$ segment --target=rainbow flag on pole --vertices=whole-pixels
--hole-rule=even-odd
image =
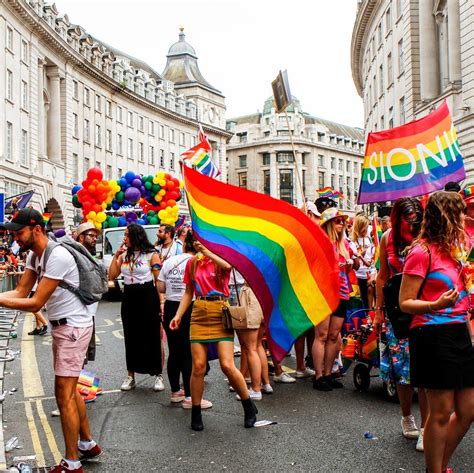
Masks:
[[[44,212],[45,213],[42,213],[43,220],[46,225],[49,223],[52,217],[52,213],[48,213]]]
[[[372,222],[372,238],[374,246],[374,262],[376,269],[380,269],[380,240],[382,235],[382,231],[378,221],[377,213],[373,215]]]
[[[331,314],[339,303],[339,272],[333,246],[323,231],[294,206],[262,194],[226,184],[209,178],[183,165],[184,178],[194,233],[204,245],[234,266],[245,278],[255,293],[262,307],[266,324],[269,347],[276,359],[281,361],[299,336]]]
[[[210,177],[214,178],[220,175],[219,169],[215,166],[210,157],[211,146],[200,125],[199,126],[199,143],[195,146],[181,154],[182,159],[187,161],[187,163],[200,172]]]
[[[438,108],[425,117],[393,129],[368,134],[360,189],[358,199],[359,204],[392,200],[408,196],[413,197],[440,190],[449,181],[459,182],[466,178],[463,159],[446,100]]]
[[[328,186],[317,190],[316,192],[319,194],[319,197],[334,198],[343,198],[342,192],[336,191],[331,187]]]

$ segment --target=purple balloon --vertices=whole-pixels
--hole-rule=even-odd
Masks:
[[[140,188],[142,185],[142,180],[139,178],[137,178],[132,181],[132,186],[136,188]]]
[[[126,200],[133,204],[134,204],[138,201],[141,196],[140,190],[135,187],[129,187],[125,192],[124,196]]]

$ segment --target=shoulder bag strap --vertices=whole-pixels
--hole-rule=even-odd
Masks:
[[[241,304],[241,302],[239,293],[236,281],[235,269],[233,267],[232,270],[234,282],[234,286],[236,294],[237,300],[239,307]]]

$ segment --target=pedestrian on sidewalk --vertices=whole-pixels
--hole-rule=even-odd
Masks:
[[[84,403],[76,388],[79,376],[92,332],[92,316],[89,310],[73,292],[59,286],[62,281],[74,287],[79,287],[79,274],[78,267],[72,255],[63,246],[57,246],[52,249],[46,264],[43,263],[45,250],[49,243],[45,230],[45,224],[42,216],[38,211],[28,208],[16,212],[11,221],[1,227],[14,232],[14,237],[23,251],[32,250],[27,258],[26,269],[16,289],[0,295],[0,306],[24,311],[37,312],[46,304],[49,321],[52,325],[53,351],[55,378],[55,397],[61,413],[61,423],[66,449],[65,456],[59,465],[50,470],[55,473],[66,472],[83,473],[80,458],[89,459],[98,457],[102,452],[100,446],[93,440]],[[31,298],[27,297],[38,279],[38,289]]]
[[[204,379],[206,368],[208,344],[212,342],[217,342],[219,362],[222,370],[241,399],[245,414],[244,427],[253,427],[256,421],[257,410],[249,394],[243,375],[235,366],[234,359],[233,330],[225,329],[222,322],[224,306],[228,303],[229,293],[229,282],[231,267],[227,262],[203,246],[200,242],[196,241],[193,246],[198,254],[189,260],[186,267],[184,281],[186,285],[186,289],[176,314],[170,323],[170,327],[173,331],[178,329],[182,319],[192,300],[194,295],[196,299],[194,303],[191,318],[191,328],[190,333],[193,362],[191,381],[192,413],[191,428],[196,431],[204,430],[201,413],[201,403],[204,386]]]
[[[125,230],[123,243],[114,255],[109,268],[109,280],[113,281],[121,274],[124,279],[124,292],[121,307],[121,313],[124,335],[127,375],[121,386],[121,390],[128,391],[136,387],[135,373],[148,374],[155,377],[153,391],[164,391],[162,372],[161,330],[160,305],[158,290],[155,283],[162,266],[160,258],[151,244],[143,227],[137,224],[130,224]]]

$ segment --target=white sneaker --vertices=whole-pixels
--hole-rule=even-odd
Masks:
[[[409,415],[409,416],[402,417],[401,422],[402,429],[403,435],[405,438],[412,439],[417,439],[419,436],[419,431],[416,425],[415,420],[413,415]]]
[[[312,377],[315,375],[315,371],[308,367],[306,367],[304,371],[299,371],[297,370],[295,374],[295,378],[305,378]]]
[[[185,409],[192,409],[192,401],[191,397],[187,397],[182,403],[182,408]],[[202,399],[201,402],[201,409],[207,409],[212,408],[212,402],[208,401],[209,400]]]
[[[288,373],[282,372],[282,374],[278,376],[277,375],[273,375],[273,378],[274,382],[287,384],[294,383],[296,382],[295,378],[292,377],[287,374]]]
[[[261,391],[264,394],[273,394],[273,389],[271,385],[269,384],[262,384]]]
[[[424,452],[424,443],[423,438],[424,432],[424,428],[420,428],[420,432],[416,445],[416,451],[420,452]]]
[[[136,387],[136,383],[134,378],[131,376],[127,376],[122,384],[120,389],[123,391],[128,391]]]
[[[51,411],[51,416],[55,417],[59,417],[60,416],[60,412],[58,408]]]
[[[260,392],[254,391],[251,387],[249,390],[250,399],[255,400],[253,401],[258,401],[262,400],[262,392]],[[237,393],[236,395],[236,399],[240,401],[241,399],[241,398]]]
[[[153,388],[154,391],[157,392],[163,391],[165,388],[163,380],[163,376],[161,374],[156,376]]]

